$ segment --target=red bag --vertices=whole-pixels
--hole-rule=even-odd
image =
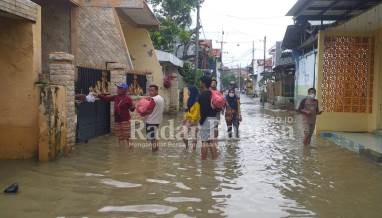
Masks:
[[[222,110],[226,105],[226,101],[222,93],[218,92],[220,91],[211,90],[211,106],[213,109],[217,109]]]
[[[144,98],[140,100],[139,100],[137,104],[136,109],[137,113],[141,115],[141,116],[145,116],[151,113],[153,110],[155,106],[155,103],[153,99],[151,98]]]

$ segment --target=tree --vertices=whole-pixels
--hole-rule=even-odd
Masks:
[[[192,21],[191,12],[197,7],[198,1],[202,2],[202,0],[149,0],[149,4],[150,2],[154,8],[154,12],[158,19],[161,23],[161,28],[157,31],[152,31],[150,34],[154,44],[155,48],[169,52],[173,52],[177,49],[176,44],[188,45],[192,41],[193,35],[196,31],[190,28]]]
[[[195,85],[196,87],[200,87],[200,79],[203,75],[203,73],[200,69],[196,70],[193,67],[190,63],[185,63],[183,68],[181,70],[180,68],[180,73],[182,76],[185,83],[187,83],[187,85]]]
[[[236,78],[234,74],[232,73],[225,73],[227,74],[223,74],[221,78],[222,86],[225,90],[226,89],[228,88],[231,81],[236,81]]]

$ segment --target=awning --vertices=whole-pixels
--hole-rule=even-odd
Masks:
[[[153,29],[159,28],[160,23],[154,14],[152,10],[151,10],[146,2],[142,0],[142,1],[137,2],[134,6],[127,6],[121,5],[120,7],[116,7],[118,11],[119,11],[131,21],[135,23],[137,26],[147,28],[155,28]]]
[[[298,1],[287,14],[287,16],[293,16],[295,20],[323,21],[337,21],[350,19],[352,17],[359,15],[382,2],[382,0],[298,0]]]
[[[289,25],[287,28],[284,38],[282,42],[282,49],[293,49],[301,45],[302,41],[302,35],[304,30],[300,26],[294,25]]]
[[[36,21],[38,14],[38,5],[28,0],[0,0],[0,17],[5,17],[13,19],[25,19],[34,22]]]
[[[178,58],[174,55],[170,53],[158,50],[156,50],[157,57],[160,63],[169,63],[173,65],[174,66],[179,67],[183,67],[183,61]]]

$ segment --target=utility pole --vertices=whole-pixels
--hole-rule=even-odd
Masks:
[[[223,52],[224,54],[223,47],[224,43],[227,43],[225,42],[224,41],[224,35],[225,33],[223,28],[222,31],[222,40],[220,41],[217,40],[216,42],[221,44],[221,58],[220,56],[222,65],[223,68]]]
[[[241,95],[241,62],[239,65],[239,92]]]
[[[200,1],[198,0],[197,5],[197,20],[196,31],[197,29],[196,34],[196,46],[195,51],[196,55],[195,60],[195,69],[198,69],[199,67],[199,41],[200,35],[199,37],[200,33]]]
[[[266,68],[266,48],[267,38],[265,35],[264,40],[264,59],[263,57],[264,65],[264,69],[263,67],[265,73]]]
[[[253,43],[252,46],[253,44],[252,55],[252,64],[251,62],[253,71],[252,73],[255,74],[255,42],[253,39]]]

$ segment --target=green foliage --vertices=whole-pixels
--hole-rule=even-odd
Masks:
[[[180,73],[183,77],[183,79],[187,85],[195,85],[196,87],[200,87],[200,79],[203,75],[203,73],[202,71],[198,69],[199,70],[194,69],[192,65],[189,63],[185,63],[183,68],[180,71]]]
[[[153,5],[155,14],[161,23],[161,28],[157,31],[152,31],[150,34],[154,44],[155,48],[169,52],[173,52],[176,50],[175,46],[177,42],[184,44],[186,44],[191,41],[193,32],[190,28],[192,21],[191,12],[196,8],[198,0],[148,0]]]
[[[236,81],[236,78],[234,74],[230,73],[225,73],[227,74],[223,74],[221,78],[221,82],[224,89],[227,89],[228,88],[231,81]]]

